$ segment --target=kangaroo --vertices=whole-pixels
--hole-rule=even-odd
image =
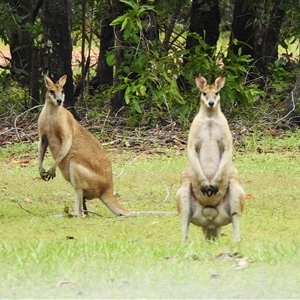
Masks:
[[[45,75],[44,80],[47,89],[45,103],[38,120],[39,144],[39,154],[38,167],[41,178],[46,181],[55,178],[57,166],[59,168],[64,178],[71,183],[75,193],[74,216],[81,216],[88,213],[86,205],[86,201],[94,198],[100,198],[102,201],[114,214],[122,216],[138,216],[142,214],[156,214],[160,215],[169,214],[175,214],[175,212],[137,212],[129,211],[120,204],[113,193],[113,183],[111,163],[104,149],[98,140],[88,131],[77,122],[69,111],[63,107],[64,99],[65,98],[63,88],[66,82],[67,76],[63,75],[56,83],[53,83],[50,78]],[[46,172],[43,166],[44,157],[48,147],[55,162],[50,169]]]
[[[218,77],[212,85],[208,85],[204,77],[199,76],[195,79],[197,87],[201,90],[200,107],[199,113],[195,117],[191,125],[188,137],[187,150],[188,161],[182,173],[180,188],[176,193],[177,207],[182,223],[182,232],[183,240],[187,241],[189,224],[191,223],[202,228],[205,238],[210,240],[220,237],[221,227],[232,222],[233,226],[233,241],[237,242],[240,238],[239,222],[244,206],[245,193],[240,184],[238,172],[232,162],[232,136],[226,118],[222,112],[220,106],[220,91],[223,87],[225,83],[225,77]]]

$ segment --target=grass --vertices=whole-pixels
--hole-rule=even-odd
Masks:
[[[242,182],[248,196],[241,224],[242,240],[237,244],[231,243],[232,231],[231,226],[223,227],[223,237],[217,242],[206,242],[200,229],[191,224],[188,244],[181,244],[180,220],[178,216],[147,216],[135,218],[115,217],[98,199],[88,202],[89,209],[103,216],[92,215],[87,218],[69,218],[62,216],[65,206],[73,207],[72,189],[59,173],[51,182],[45,182],[38,178],[36,144],[22,144],[0,149],[0,189],[2,197],[0,204],[0,295],[0,299],[54,299],[100,298],[145,299],[254,298],[269,299],[299,298],[300,268],[299,211],[300,206],[299,189],[300,182],[299,131],[276,139],[266,136],[262,138],[245,137],[244,146],[235,151],[235,164],[240,172]],[[180,173],[185,163],[186,153],[175,149],[153,149],[152,154],[107,149],[113,164],[116,191],[125,207],[135,210],[176,210],[174,197],[180,181]],[[237,268],[239,260],[224,254],[239,252],[242,258],[248,258],[249,264],[243,269]],[[52,159],[47,157],[47,167],[51,165]]]

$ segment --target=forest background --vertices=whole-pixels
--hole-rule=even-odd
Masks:
[[[43,102],[43,74],[48,74],[54,81],[64,74],[68,75],[65,91],[66,97],[65,104],[77,119],[97,119],[101,116],[125,117],[126,125],[135,126],[159,124],[165,125],[176,124],[187,128],[198,109],[199,97],[195,88],[194,79],[199,73],[211,82],[219,76],[225,75],[227,79],[222,94],[222,106],[228,118],[252,123],[259,122],[267,126],[281,127],[299,122],[298,100],[300,95],[299,57],[300,13],[299,1],[293,0],[250,1],[234,0],[196,0],[190,1],[172,0],[64,0],[11,0],[0,3],[0,38],[3,48],[8,47],[9,52],[2,52],[0,71],[0,119],[7,124],[22,112],[36,113]]]

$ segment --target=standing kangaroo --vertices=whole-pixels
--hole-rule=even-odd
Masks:
[[[187,241],[189,222],[202,227],[206,239],[220,238],[221,227],[232,222],[233,226],[233,240],[237,242],[240,238],[239,227],[239,221],[244,205],[245,194],[243,189],[240,184],[238,173],[232,162],[232,138],[228,123],[220,107],[220,91],[225,83],[225,77],[218,77],[213,85],[207,85],[206,79],[200,76],[195,79],[197,86],[201,90],[200,110],[192,122],[188,138],[187,152],[188,156],[188,160],[185,168],[182,173],[181,185],[176,195],[177,203],[177,208],[182,220],[182,231],[183,239]]]
[[[64,75],[55,84],[47,76],[43,76],[47,90],[46,93],[46,100],[38,121],[39,141],[39,172],[42,179],[46,181],[53,179],[56,175],[56,169],[58,166],[64,178],[71,183],[75,193],[74,216],[81,216],[87,212],[85,201],[95,198],[100,198],[105,205],[116,215],[131,216],[137,216],[143,214],[174,214],[174,212],[133,212],[123,208],[116,198],[113,192],[113,184],[111,163],[105,151],[99,141],[88,131],[79,124],[68,110],[63,107],[64,97],[63,87],[68,76]],[[43,167],[43,161],[48,145],[54,161],[53,165],[47,172]]]

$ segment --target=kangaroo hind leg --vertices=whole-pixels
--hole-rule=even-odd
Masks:
[[[74,216],[78,216],[79,217],[84,215],[87,210],[86,207],[85,200],[83,196],[83,190],[79,188],[76,188],[74,189],[75,193],[74,211]]]

